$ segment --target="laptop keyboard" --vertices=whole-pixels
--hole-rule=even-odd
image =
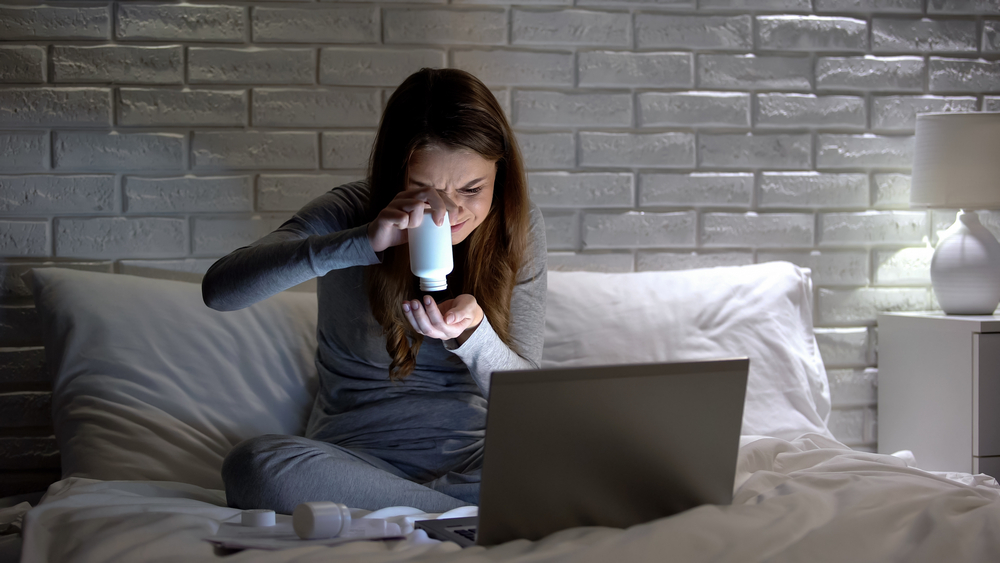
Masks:
[[[469,540],[474,542],[476,538],[476,528],[453,528],[449,530]]]

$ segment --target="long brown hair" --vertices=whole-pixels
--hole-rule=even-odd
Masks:
[[[522,160],[513,133],[500,105],[487,87],[470,73],[453,69],[430,69],[425,68],[408,77],[394,92],[387,102],[369,159],[368,179],[371,192],[368,220],[373,220],[406,185],[407,169],[411,154],[431,145],[472,150],[487,160],[496,161],[497,168],[491,209],[485,220],[460,244],[454,247],[456,269],[449,280],[449,286],[456,288],[455,294],[466,293],[474,296],[500,339],[513,348],[509,330],[511,294],[527,247],[529,226],[527,185]],[[381,264],[367,267],[366,282],[370,307],[386,338],[386,349],[391,359],[389,373],[390,379],[403,379],[413,371],[423,337],[412,329],[401,312],[402,301],[418,297],[416,278],[410,273],[408,249],[402,245],[385,249]]]

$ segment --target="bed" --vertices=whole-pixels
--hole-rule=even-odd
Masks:
[[[732,506],[705,506],[624,530],[594,527],[568,529],[536,542],[516,541],[486,549],[436,541],[413,529],[414,519],[442,517],[407,507],[391,507],[374,512],[352,509],[354,518],[383,519],[399,525],[405,539],[265,551],[222,552],[206,541],[224,523],[239,522],[240,511],[226,507],[219,470],[225,454],[240,440],[263,433],[302,433],[315,391],[315,294],[285,292],[241,311],[220,313],[203,306],[198,284],[51,268],[31,271],[36,303],[46,329],[46,355],[54,380],[53,409],[55,430],[63,461],[63,476],[23,518],[22,561],[321,561],[383,562],[545,561],[1000,561],[1000,489],[990,476],[925,472],[907,452],[889,455],[854,451],[835,440],[827,428],[831,396],[812,328],[812,287],[808,272],[785,262],[676,272],[608,273],[550,272],[543,363],[547,366],[698,359],[742,355],[752,358]],[[476,508],[464,508],[442,516],[469,515]]]

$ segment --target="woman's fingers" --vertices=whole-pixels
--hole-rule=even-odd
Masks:
[[[422,303],[418,300],[407,301],[403,303],[404,316],[414,329],[422,335],[438,339],[451,339],[460,335],[468,326],[471,319],[463,318],[457,323],[451,323],[447,322],[440,309],[430,296],[425,296]]]

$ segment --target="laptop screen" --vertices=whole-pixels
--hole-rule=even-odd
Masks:
[[[494,373],[492,378],[481,490],[477,544],[490,545],[514,539],[539,539],[555,531],[578,526],[606,526],[624,528],[673,514],[705,503],[727,504],[731,503],[749,360],[742,358],[732,360],[562,368]]]

